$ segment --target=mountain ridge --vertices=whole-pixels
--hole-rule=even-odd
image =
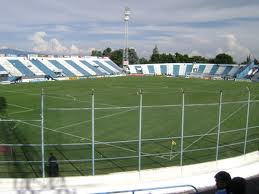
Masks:
[[[38,54],[38,53],[30,51],[25,51],[16,49],[8,48],[4,48],[0,49],[0,54],[8,56],[9,55],[23,56],[27,56],[29,54]]]

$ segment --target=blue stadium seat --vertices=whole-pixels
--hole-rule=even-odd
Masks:
[[[193,65],[194,64],[188,64],[186,68],[185,76],[186,75],[190,75],[192,71]]]
[[[37,59],[33,59],[29,61],[32,63],[42,71],[43,71],[45,75],[48,75],[52,77],[57,77],[55,73],[48,68],[45,66],[47,65],[45,65]]]
[[[155,74],[154,66],[153,65],[149,65],[147,66],[148,68],[149,74]]]
[[[73,61],[71,60],[65,60],[65,61],[77,70],[81,73],[86,76],[91,76],[91,74],[85,70]]]
[[[49,62],[50,62],[59,69],[62,69],[64,74],[67,76],[77,76],[74,74],[61,64],[56,60],[49,60]]]
[[[12,59],[8,60],[11,64],[15,67],[26,77],[35,77],[35,74],[28,68],[22,63],[18,60],[14,59],[10,60]]]
[[[6,71],[1,65],[0,63],[0,71]]]
[[[179,76],[180,65],[175,65],[174,63],[173,68],[173,75],[175,76]]]
[[[224,76],[228,75],[228,73],[232,70],[233,66],[226,66],[225,70],[223,71],[222,76]]]
[[[113,61],[109,60],[106,60],[108,61],[104,61],[120,72],[122,72],[122,69],[116,65]]]
[[[107,73],[101,71],[96,67],[92,65],[88,62],[84,60],[80,60],[80,62],[81,62],[90,69],[94,71],[96,74],[97,75],[107,75]]]
[[[211,75],[215,75],[219,67],[218,65],[213,65],[213,66],[209,74]]]
[[[99,61],[95,60],[93,62],[100,66],[100,67],[110,74],[114,74],[117,73],[113,71]]]
[[[165,65],[160,65],[161,74],[167,74],[167,66]]]
[[[204,71],[206,66],[204,65],[199,65],[198,72],[198,73],[202,74]]]
[[[240,69],[236,74],[236,78],[239,79],[244,79],[247,75],[249,71],[253,68],[254,68],[255,65],[253,61],[252,63],[246,65],[245,67],[241,68]]]

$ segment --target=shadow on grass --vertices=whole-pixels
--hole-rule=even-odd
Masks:
[[[24,144],[28,145],[30,143],[23,133],[22,134],[22,129],[18,128],[17,122],[13,121],[9,117],[7,113],[7,103],[4,97],[0,97],[0,117],[2,121],[0,123],[1,146],[3,153],[2,151],[0,156],[2,161],[7,161],[1,163],[0,177],[17,178],[39,177],[41,170],[38,164],[34,162],[27,162],[32,161],[39,159],[39,153],[35,147],[29,146],[23,146],[25,145],[19,146],[13,144]]]

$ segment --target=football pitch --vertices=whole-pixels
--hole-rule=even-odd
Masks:
[[[94,155],[94,166],[95,174],[101,174],[134,170],[184,165],[209,161],[231,157],[258,150],[259,136],[259,84],[244,82],[216,80],[187,79],[163,77],[117,77],[115,78],[105,78],[18,84],[6,85],[0,85],[0,96],[6,100],[7,107],[0,111],[0,177],[42,177],[42,170],[41,133],[44,128],[44,141],[45,163],[51,151],[59,160],[60,176],[92,175],[93,167],[92,159]],[[92,152],[92,132],[94,128],[94,154]],[[220,91],[222,91],[222,99],[220,102]],[[41,94],[43,88],[43,101]],[[251,93],[249,100],[249,89]],[[139,141],[141,134],[141,144]]]

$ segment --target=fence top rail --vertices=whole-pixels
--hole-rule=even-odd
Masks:
[[[198,193],[198,189],[192,185],[185,184],[187,185],[176,185],[172,186],[158,187],[144,188],[140,189],[124,190],[113,191],[107,192],[91,193],[94,194],[106,194],[117,193],[121,193],[132,192],[133,193],[141,191],[159,190],[166,189],[170,189],[179,188],[186,187],[190,187],[196,192],[194,193]]]

